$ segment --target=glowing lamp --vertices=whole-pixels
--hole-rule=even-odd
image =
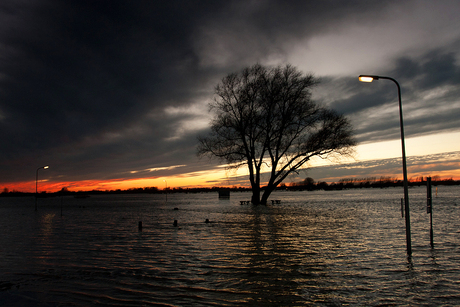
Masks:
[[[364,82],[371,82],[375,80],[379,80],[380,77],[379,76],[369,75],[360,75],[359,77],[359,81]]]
[[[366,76],[359,76],[359,81],[364,82],[372,82],[374,79],[372,77]]]

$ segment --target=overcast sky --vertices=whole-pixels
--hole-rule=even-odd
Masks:
[[[196,158],[197,134],[206,134],[209,120],[207,105],[213,97],[214,86],[226,75],[253,64],[276,65],[290,63],[306,73],[312,73],[322,81],[314,91],[314,99],[350,117],[360,144],[399,140],[399,124],[396,87],[391,81],[382,80],[368,84],[357,81],[358,74],[388,75],[398,80],[402,88],[406,133],[407,138],[434,135],[460,135],[460,1],[283,1],[92,1],[2,0],[0,6],[0,187],[16,182],[34,181],[37,167],[51,165],[46,175],[49,181],[112,180],[169,176],[213,169],[218,164]],[[445,151],[460,150],[459,139],[452,139]]]

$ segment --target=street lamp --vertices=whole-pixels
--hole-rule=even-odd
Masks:
[[[408,189],[407,168],[406,164],[405,143],[404,131],[402,106],[401,97],[401,91],[399,83],[394,79],[390,77],[379,76],[371,75],[360,75],[358,79],[362,82],[371,82],[375,80],[384,79],[390,80],[394,82],[397,86],[398,92],[399,106],[400,128],[402,151],[403,176],[404,182],[404,195],[405,213],[406,233],[406,237],[407,253],[410,257],[412,252],[411,247],[411,242],[410,219],[409,202]]]
[[[162,180],[165,182],[165,191],[166,203],[167,201],[167,181],[166,180]]]
[[[37,211],[37,205],[38,189],[38,173],[40,169],[47,169],[50,167],[48,166],[42,166],[44,167],[39,167],[36,171],[36,185],[35,202],[35,211]]]

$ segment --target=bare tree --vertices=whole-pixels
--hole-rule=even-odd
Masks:
[[[252,189],[252,204],[265,204],[272,191],[290,174],[296,171],[314,156],[327,157],[332,154],[339,155],[348,154],[355,144],[352,134],[352,127],[344,116],[313,102],[311,98],[311,89],[318,81],[311,75],[304,75],[291,65],[269,68],[256,64],[237,73],[229,74],[215,88],[216,96],[209,109],[215,114],[211,124],[211,133],[206,137],[199,137],[198,156],[218,157],[232,167],[247,165]],[[268,167],[269,178],[261,198],[261,173]]]

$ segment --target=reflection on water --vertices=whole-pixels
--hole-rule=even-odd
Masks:
[[[426,190],[422,187],[410,190],[413,246],[413,259],[406,259],[404,221],[401,217],[399,204],[402,193],[400,189],[299,192],[278,192],[274,197],[282,200],[281,204],[265,206],[240,205],[240,200],[250,200],[249,193],[233,193],[230,200],[219,200],[216,194],[175,194],[168,196],[168,203],[159,195],[97,196],[85,199],[64,198],[62,218],[60,214],[61,199],[39,199],[39,211],[35,213],[33,198],[0,198],[0,225],[3,235],[0,239],[0,302],[9,306],[89,306],[94,305],[147,306],[169,305],[268,306],[379,306],[383,305],[430,306],[435,305],[454,306],[460,304],[460,273],[458,265],[460,256],[459,187],[440,187],[434,203],[435,250],[429,247],[429,217],[425,210]],[[137,226],[139,221],[143,222],[142,233]],[[173,226],[173,220],[178,220],[178,227]]]

